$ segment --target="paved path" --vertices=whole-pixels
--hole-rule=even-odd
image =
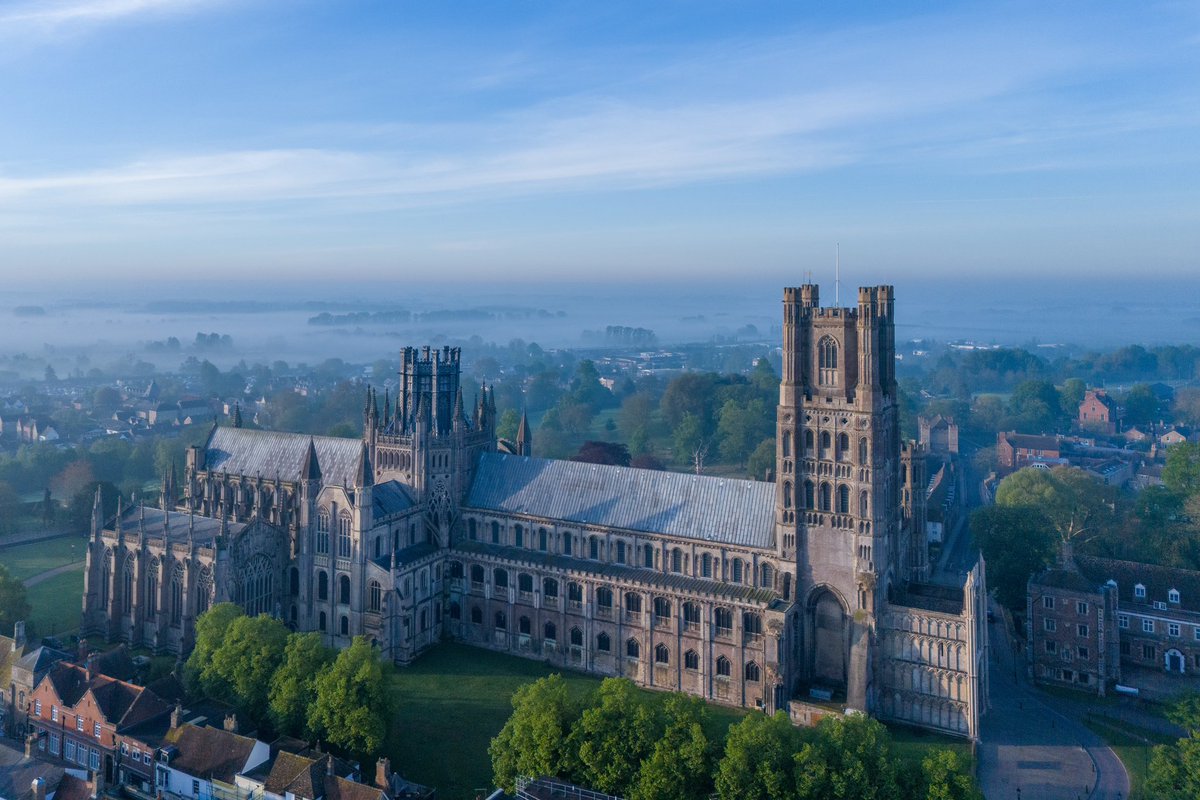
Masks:
[[[59,530],[39,530],[11,534],[0,539],[0,549],[71,536],[83,540],[87,539],[79,532],[71,532]]]
[[[1017,661],[1001,615],[990,631],[992,658],[990,675],[992,707],[983,719],[978,776],[981,789],[988,800],[1119,800],[1129,796],[1129,778],[1123,764],[1103,741],[1078,721],[1054,706],[1054,701],[1029,688],[1023,677],[1023,663]]]
[[[58,575],[72,571],[80,567],[85,564],[85,560],[80,560],[48,570],[25,579],[23,583],[27,588],[37,585]]]

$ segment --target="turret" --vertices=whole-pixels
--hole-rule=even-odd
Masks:
[[[516,436],[516,442],[517,454],[523,456],[532,456],[532,438],[526,412],[523,409],[522,416]]]

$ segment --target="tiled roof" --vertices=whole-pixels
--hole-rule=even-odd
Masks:
[[[711,594],[731,600],[763,604],[771,602],[778,596],[770,589],[721,582],[651,569],[589,560],[521,548],[467,540],[454,544],[454,551],[491,556],[509,561],[560,570],[595,574],[626,583],[639,583],[648,587],[691,594]]]
[[[48,669],[55,663],[65,660],[70,660],[71,656],[64,652],[45,646],[40,646],[34,650],[28,652],[18,660],[17,665],[35,675]]]
[[[190,534],[197,544],[210,545],[220,533],[221,519],[174,511],[166,511],[148,506],[132,506],[123,510],[121,518],[122,529],[127,532],[143,529],[149,539],[162,539],[165,532],[171,542],[187,542]],[[246,529],[247,523],[226,522],[227,535],[234,536]],[[110,525],[108,529],[115,529],[115,525]]]
[[[389,480],[375,485],[372,494],[374,506],[374,514],[378,516],[384,516],[402,512],[413,507],[414,502],[405,486],[396,480]]]
[[[482,454],[467,500],[466,506],[581,524],[590,524],[749,547],[768,548],[773,547],[775,486],[770,483],[584,463],[533,458],[494,453]]]
[[[50,681],[64,706],[73,707],[90,691],[105,722],[123,729],[166,714],[170,710],[168,705],[148,689],[101,674],[91,673],[82,666],[60,661],[51,670],[45,679]]]
[[[387,800],[387,795],[380,788],[370,785],[356,782],[332,775],[326,774],[325,779],[325,800]]]
[[[293,482],[300,480],[310,440],[316,449],[322,482],[326,485],[352,486],[362,450],[362,441],[355,439],[265,431],[241,428],[218,427],[208,442],[205,458],[205,469],[237,475],[256,476],[272,479],[277,475],[283,480]]]
[[[280,795],[290,792],[298,798],[314,799],[313,788],[322,782],[325,770],[324,762],[280,750],[275,758],[269,774],[264,782],[264,790],[273,794]]]
[[[232,733],[219,728],[194,726],[185,724],[171,731],[168,737],[179,753],[171,759],[170,766],[188,775],[207,780],[214,779],[232,785],[236,776],[246,763],[256,743],[254,739]]]
[[[1078,571],[1053,567],[1037,575],[1031,580],[1034,585],[1063,589],[1083,593],[1099,593],[1099,587],[1101,582],[1097,582],[1085,577]]]
[[[1120,606],[1149,605],[1156,600],[1167,603],[1169,609],[1180,609],[1191,612],[1200,612],[1200,572],[1120,560],[1086,556],[1074,556],[1080,572],[1098,585],[1113,579],[1117,584]],[[1135,598],[1133,592],[1136,584],[1142,584],[1146,589],[1146,598]],[[1172,588],[1180,593],[1180,603],[1169,603],[1169,593]]]

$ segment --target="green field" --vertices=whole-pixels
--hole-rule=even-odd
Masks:
[[[397,670],[393,682],[396,710],[387,747],[394,768],[407,778],[439,788],[439,796],[454,800],[475,797],[476,791],[491,787],[491,769],[487,748],[491,738],[499,732],[511,712],[511,696],[520,686],[555,672],[562,673],[574,698],[582,699],[599,685],[601,678],[550,668],[544,663],[447,642],[435,648],[408,667]],[[722,737],[729,726],[747,712],[712,705],[710,737]],[[645,692],[656,701],[666,700],[666,693]]]
[[[29,588],[27,595],[31,610],[30,621],[38,635],[59,635],[73,633],[79,628],[81,613],[81,601],[84,584],[84,567],[81,563],[70,571],[56,576]]]
[[[0,547],[0,561],[16,579],[22,580],[60,566],[77,561],[83,561],[86,553],[87,539],[81,536],[68,536],[9,547]]]

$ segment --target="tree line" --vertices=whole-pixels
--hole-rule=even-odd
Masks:
[[[829,716],[813,729],[796,729],[782,711],[773,716],[750,712],[722,736],[710,737],[711,724],[705,704],[699,699],[676,693],[657,703],[626,679],[608,678],[582,703],[573,701],[562,676],[555,674],[520,688],[512,699],[513,713],[489,747],[496,784],[511,793],[518,778],[556,777],[630,800],[700,800],[714,796],[720,800],[983,800],[954,751],[932,749],[918,765],[897,757],[885,726],[865,715]]]
[[[331,744],[347,754],[369,761],[378,754],[387,736],[391,710],[388,682],[392,668],[364,636],[355,637],[351,645],[339,652],[322,644],[319,633],[290,632],[284,623],[268,615],[246,616],[238,605],[222,602],[197,617],[195,646],[185,665],[185,684],[190,692],[232,704],[238,714],[263,730]]]

